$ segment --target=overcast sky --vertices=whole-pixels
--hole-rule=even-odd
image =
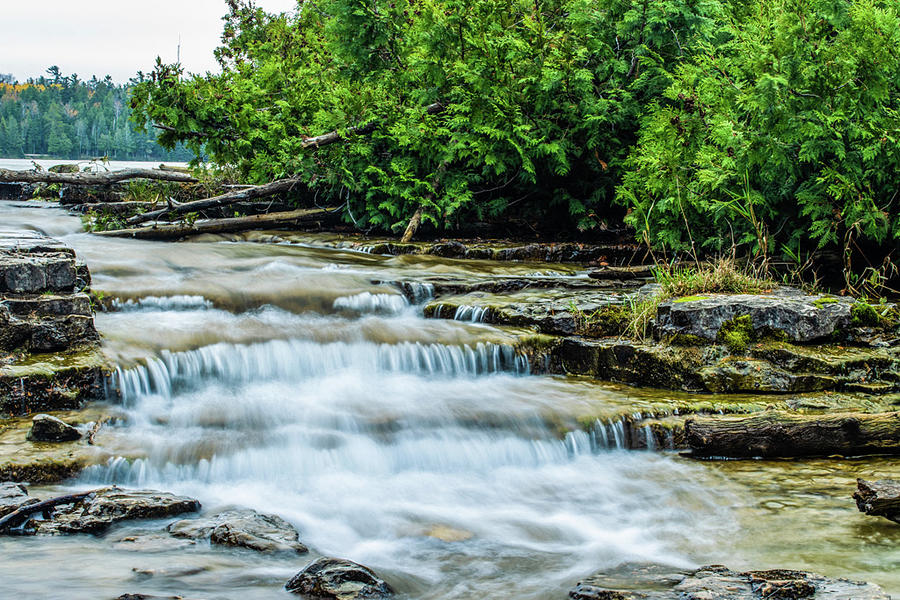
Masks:
[[[108,74],[121,83],[134,76],[138,70],[151,71],[158,55],[166,62],[175,62],[180,34],[182,62],[188,72],[203,72],[217,68],[212,53],[218,43],[222,28],[221,17],[226,13],[225,0],[91,0],[87,2],[68,0],[0,0],[0,73],[11,73],[21,81],[44,74],[49,65],[58,65],[65,74],[77,73],[81,79],[89,79],[93,74],[101,78]],[[256,4],[270,12],[293,10],[297,0],[256,0]]]

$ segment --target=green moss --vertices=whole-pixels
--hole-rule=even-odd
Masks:
[[[835,304],[839,302],[839,300],[835,298],[826,296],[818,299],[813,302],[813,304],[815,307],[820,309],[827,305],[831,304]]]
[[[693,295],[691,296],[687,296],[676,299],[673,303],[683,303],[687,302],[703,300],[708,299],[708,296]]]
[[[678,346],[701,346],[709,344],[707,340],[698,336],[687,334],[675,334],[666,339],[665,342],[671,345]]]
[[[754,339],[754,329],[750,315],[741,315],[723,323],[717,335],[717,340],[726,345],[732,354],[743,354]]]
[[[554,347],[560,340],[560,338],[555,336],[543,334],[531,334],[520,337],[516,343],[516,348],[524,350],[545,350]]]
[[[865,302],[858,301],[852,305],[850,312],[852,325],[860,327],[868,326],[875,327],[879,326],[883,324],[883,320],[881,316],[873,306]]]
[[[59,373],[87,369],[108,367],[107,362],[101,351],[97,347],[89,346],[84,348],[64,353],[35,354],[29,355],[11,364],[0,367],[0,378],[42,377],[52,378]]]
[[[576,332],[588,337],[620,336],[628,330],[632,317],[630,312],[625,306],[606,306],[592,312],[580,311],[573,301],[569,309],[575,318]]]

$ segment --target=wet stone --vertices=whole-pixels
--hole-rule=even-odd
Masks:
[[[42,254],[19,254],[2,252],[0,256],[0,292],[15,293],[42,293],[46,291],[73,291],[76,282],[75,261],[71,255],[62,253]]]
[[[128,520],[149,519],[162,519],[200,510],[200,503],[195,499],[152,490],[126,490],[114,487],[103,489],[75,504],[60,508],[50,520],[31,522],[37,534],[51,534],[102,533],[115,523]]]
[[[27,439],[37,442],[55,442],[53,443],[76,441],[82,437],[80,432],[74,427],[66,423],[60,419],[46,414],[38,414],[33,419],[33,424],[31,429],[27,435]]]
[[[666,571],[665,567],[649,568],[642,565],[635,567],[634,579],[623,578],[622,573],[599,573],[580,582],[569,592],[570,600],[794,600],[806,598],[813,600],[891,600],[877,585],[841,579],[824,577],[816,574],[790,570],[778,570],[735,572],[718,565],[704,567],[696,571],[678,574]]]
[[[318,600],[347,600],[388,598],[393,594],[393,590],[369,568],[348,560],[333,558],[321,558],[306,567],[286,584],[287,591]]]
[[[247,509],[226,511],[209,517],[176,521],[168,526],[168,530],[174,537],[190,539],[207,539],[213,544],[236,547],[241,547],[262,552],[290,552],[305,553],[309,549],[299,541],[299,534],[291,524],[276,515],[263,514]]]
[[[0,518],[5,516],[24,506],[38,502],[36,499],[29,497],[26,487],[19,483],[8,482],[6,483],[0,483]]]

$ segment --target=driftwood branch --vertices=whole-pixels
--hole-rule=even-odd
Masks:
[[[876,454],[900,454],[900,412],[878,413],[874,414],[854,413],[815,415],[771,411],[747,416],[709,417],[691,419],[685,422],[685,437],[695,456],[745,458],[754,457],[785,457]]]
[[[0,183],[54,183],[74,185],[106,185],[134,179],[147,179],[188,183],[194,183],[198,180],[186,173],[154,169],[129,169],[99,173],[55,173],[47,171],[19,171],[0,169]]]
[[[290,191],[295,186],[301,182],[299,176],[275,181],[264,185],[234,190],[221,195],[206,199],[183,203],[169,208],[152,211],[134,216],[128,219],[127,223],[133,225],[158,219],[166,215],[178,215],[221,206],[241,201],[256,199]]]
[[[309,138],[305,138],[301,145],[303,149],[316,148],[332,144],[343,140],[345,135],[367,135],[373,132],[377,128],[378,122],[372,122],[361,126],[348,128],[343,135],[336,131]],[[425,107],[425,113],[431,115],[438,114],[444,110],[444,106],[440,103],[435,103]]]
[[[420,225],[423,212],[423,207],[420,205],[413,215],[401,239],[401,243],[409,243],[412,239],[417,230]]]
[[[97,492],[97,490],[86,492],[62,496],[48,500],[24,506],[0,519],[0,534],[8,534],[10,530],[20,526],[26,522],[31,515],[38,513],[42,513],[58,506],[76,503]]]
[[[167,240],[178,239],[193,235],[209,233],[228,233],[256,229],[289,227],[312,222],[331,222],[336,220],[338,213],[320,209],[303,209],[297,210],[241,217],[205,220],[191,224],[174,224],[97,232],[96,235],[112,237],[125,237],[154,240]]]

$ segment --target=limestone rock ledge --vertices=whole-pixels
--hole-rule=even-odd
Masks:
[[[63,243],[36,232],[0,230],[0,414],[25,414],[37,411],[61,410],[77,408],[87,399],[100,398],[103,360],[99,352],[99,336],[94,324],[90,298],[86,292],[90,284],[90,274],[86,266],[77,261],[74,251]]]

